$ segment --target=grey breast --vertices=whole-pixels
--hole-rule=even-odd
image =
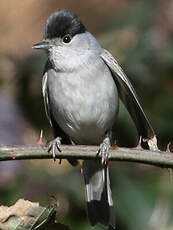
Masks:
[[[47,88],[48,86],[49,92],[50,104],[56,121],[59,125],[70,137],[75,143],[80,144],[99,144],[103,139],[106,131],[110,129],[116,120],[116,116],[118,112],[119,105],[118,94],[117,89],[112,77],[111,73],[100,57],[98,57],[92,64],[84,65],[83,68],[68,73],[62,72],[60,73],[56,72],[52,69],[48,71]]]

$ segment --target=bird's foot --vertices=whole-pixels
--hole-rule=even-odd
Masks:
[[[52,151],[53,159],[55,162],[56,158],[56,150],[57,148],[60,153],[61,151],[60,147],[62,138],[60,137],[55,138],[54,140],[50,141],[48,148],[48,152]],[[59,162],[60,164],[61,162],[61,158]]]
[[[102,160],[102,164],[107,164],[109,157],[109,149],[111,145],[110,140],[110,138],[108,137],[106,137],[101,144],[97,153],[97,155],[101,154]]]

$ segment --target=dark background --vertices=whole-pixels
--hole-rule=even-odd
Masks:
[[[45,139],[49,140],[53,137],[45,115],[41,90],[41,78],[46,57],[43,52],[37,52],[31,49],[32,45],[41,41],[46,20],[51,13],[65,8],[74,11],[82,20],[90,32],[94,34],[103,46],[113,54],[124,69],[135,88],[142,106],[150,121],[157,135],[159,146],[162,150],[166,149],[167,144],[172,141],[173,119],[173,41],[173,2],[169,0],[145,0],[90,0],[86,1],[74,0],[69,1],[65,0],[38,0],[20,1],[1,0],[0,9],[0,144],[10,145],[19,144],[35,144],[39,138],[40,129],[44,130]],[[19,198],[24,198],[33,201],[39,201],[41,205],[48,205],[52,202],[51,195],[55,196],[62,207],[58,215],[58,220],[67,225],[72,229],[79,229],[86,230],[91,228],[86,217],[84,197],[84,187],[79,168],[74,168],[64,161],[62,166],[52,160],[33,160],[20,162],[6,162],[0,164],[0,203],[4,205],[11,205]],[[173,228],[172,215],[173,211],[172,206],[173,188],[171,179],[167,170],[139,164],[114,162],[110,164],[112,189],[117,215],[117,229],[126,230],[169,230]],[[117,130],[117,145],[131,147],[137,144],[136,130],[125,108],[121,106]]]

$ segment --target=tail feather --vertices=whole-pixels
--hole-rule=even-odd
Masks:
[[[83,164],[83,170],[84,178],[86,189],[86,197],[87,207],[88,217],[90,221],[92,226],[93,226],[98,223],[99,223],[107,227],[111,227],[115,230],[115,212],[113,204],[111,191],[110,186],[108,167],[107,165],[103,165],[101,161],[99,160],[86,160]]]

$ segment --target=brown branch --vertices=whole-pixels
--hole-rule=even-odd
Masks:
[[[130,148],[123,148],[118,147],[110,149],[110,161],[122,161],[142,163],[147,164],[168,168],[173,168],[173,154],[168,152],[156,151],[151,151],[142,149]],[[47,147],[42,147],[38,146],[0,146],[0,161],[15,160],[38,159],[51,159],[52,155],[47,152]],[[67,159],[68,157],[72,157],[76,159],[91,159],[101,157],[97,155],[98,146],[83,146],[75,145],[77,146],[67,145],[62,145],[61,148],[62,152],[57,152],[57,158],[62,159]]]

